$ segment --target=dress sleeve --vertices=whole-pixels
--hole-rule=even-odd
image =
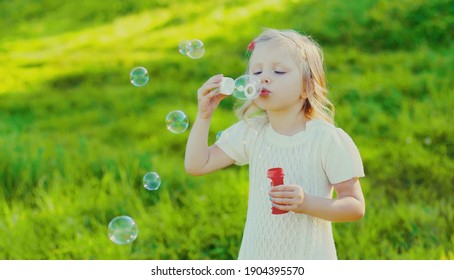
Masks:
[[[327,144],[323,158],[323,166],[330,183],[333,184],[339,183],[350,179],[354,177],[365,177],[362,160],[359,152],[355,144],[349,135],[343,130],[339,128],[336,128],[335,132],[329,134],[331,135],[330,139],[326,142]]]
[[[229,156],[236,164],[241,165],[247,164],[249,161],[246,150],[246,140],[247,126],[244,121],[240,121],[223,131],[219,139],[215,144]]]

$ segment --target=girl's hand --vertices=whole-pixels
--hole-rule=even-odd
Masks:
[[[226,95],[220,94],[219,89],[223,76],[223,74],[220,74],[213,76],[207,80],[197,92],[198,96],[198,114],[201,118],[206,119],[210,119],[214,110],[217,108],[221,100],[228,96]]]
[[[281,210],[288,211],[292,211],[298,208],[303,204],[305,195],[304,191],[302,187],[298,185],[280,185],[278,186],[272,186],[270,191],[268,193],[271,199],[273,206]]]

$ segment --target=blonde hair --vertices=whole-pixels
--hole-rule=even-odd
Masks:
[[[275,42],[287,46],[292,53],[296,54],[295,58],[300,61],[303,83],[302,94],[306,93],[307,97],[302,109],[306,118],[310,119],[315,118],[320,118],[330,123],[334,123],[334,107],[328,98],[328,91],[326,85],[323,54],[321,48],[311,37],[303,35],[293,30],[287,30],[265,29],[258,37],[253,40],[252,47],[263,42]],[[245,120],[253,116],[261,115],[263,112],[251,99],[240,106],[236,111],[239,118]],[[264,118],[267,118],[266,114],[262,114]]]

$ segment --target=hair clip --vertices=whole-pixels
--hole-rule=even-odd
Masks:
[[[255,41],[250,41],[252,42],[248,45],[247,49],[250,53],[251,52],[254,50],[255,45]]]

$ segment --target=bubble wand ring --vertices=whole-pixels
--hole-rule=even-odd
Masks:
[[[257,96],[256,92],[257,92],[256,88],[252,83],[248,83],[244,88],[243,92],[244,92],[245,97],[250,100],[256,98]]]

